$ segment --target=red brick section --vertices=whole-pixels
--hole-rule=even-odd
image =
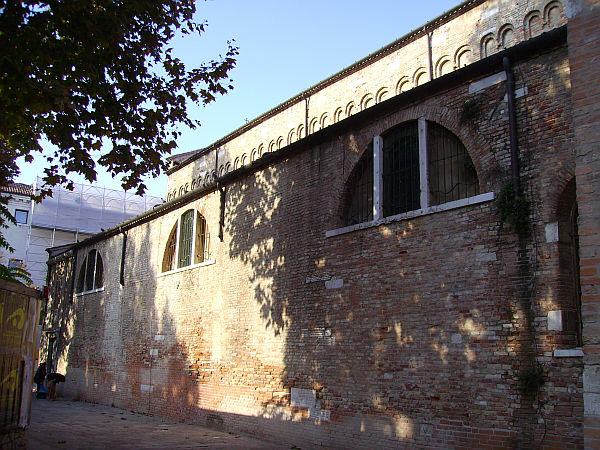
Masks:
[[[583,327],[583,332],[585,359],[584,380],[585,428],[585,448],[600,448],[600,193],[600,0],[584,0],[580,3],[582,8],[569,23],[569,52],[572,82],[573,120],[576,154],[577,196],[579,210],[580,250]]]

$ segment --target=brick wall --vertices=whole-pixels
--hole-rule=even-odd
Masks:
[[[580,448],[583,443],[582,358],[557,358],[553,351],[575,346],[573,331],[550,331],[547,312],[564,309],[572,301],[561,292],[561,243],[548,237],[547,228],[561,219],[561,203],[575,170],[568,49],[561,46],[515,66],[517,86],[527,93],[517,101],[523,185],[532,205],[531,232],[520,238],[507,224],[501,225],[495,202],[489,201],[328,237],[325,232],[344,226],[341,215],[351,170],[374,136],[406,120],[422,117],[443,125],[462,139],[477,169],[482,192],[499,192],[510,178],[507,108],[503,81],[469,95],[470,79],[449,87],[445,91],[362,121],[359,125],[226,186],[224,240],[219,240],[220,194],[214,191],[184,206],[127,231],[123,287],[119,284],[123,236],[117,235],[78,249],[77,267],[91,248],[97,248],[104,260],[104,291],[74,297],[69,325],[70,334],[61,347],[62,367],[68,377],[62,393],[83,399],[231,430],[239,430],[303,447],[366,448],[428,447],[455,448]],[[160,270],[167,239],[178,217],[191,207],[205,216],[210,234],[210,261],[200,267],[161,275]],[[525,370],[541,366],[544,382],[537,393],[524,395],[518,386]],[[466,122],[459,119],[467,98],[480,104],[480,113]],[[60,301],[60,292],[52,291],[52,302]],[[502,69],[490,67],[490,76]]]
[[[600,330],[599,326],[600,296],[600,180],[598,176],[600,169],[600,87],[597,77],[600,54],[600,2],[596,0],[584,0],[578,3],[577,14],[569,25],[569,52],[572,81],[573,121],[575,136],[577,187],[577,198],[580,214],[579,219],[582,302],[584,350],[585,354],[584,387],[585,415],[585,448],[600,448]]]

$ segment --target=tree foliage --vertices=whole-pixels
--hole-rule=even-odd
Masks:
[[[97,178],[94,158],[114,176],[123,174],[123,188],[141,193],[146,189],[141,177],[159,175],[165,168],[165,157],[175,148],[180,125],[195,128],[199,124],[187,115],[187,101],[205,105],[232,88],[229,73],[234,66],[238,52],[234,42],[228,42],[224,54],[191,70],[174,53],[170,43],[178,35],[202,35],[207,23],[196,20],[196,0],[0,0],[0,167],[0,185],[10,182],[20,172],[15,162],[20,156],[31,162],[36,152],[42,152],[41,140],[49,140],[55,150],[44,155],[47,161],[43,176],[48,186],[60,185],[72,186],[68,179],[70,173],[81,174],[91,183]]]
[[[21,283],[27,285],[31,285],[32,281],[30,277],[30,273],[24,269],[19,267],[10,267],[0,264],[0,279],[15,282]]]

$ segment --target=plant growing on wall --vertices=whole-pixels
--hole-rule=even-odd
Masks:
[[[507,223],[520,235],[524,235],[529,231],[530,223],[530,202],[523,194],[517,195],[512,183],[508,182],[500,191],[496,199],[496,203],[502,224]]]

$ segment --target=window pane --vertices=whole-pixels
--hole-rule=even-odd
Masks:
[[[164,272],[175,269],[174,263],[175,259],[176,241],[177,223],[173,227],[168,239],[163,260],[162,271]]]
[[[184,267],[191,264],[193,229],[194,211],[192,210],[187,210],[181,217],[180,226],[179,249],[178,267]]]
[[[207,239],[207,235],[206,222],[200,213],[197,213],[196,222],[196,234],[194,258],[194,262],[197,263],[203,262],[206,259],[208,259]]]
[[[28,211],[24,210],[20,210],[18,209],[16,210],[15,211],[15,219],[18,224],[27,224],[28,220]]]
[[[96,253],[97,257],[96,262],[95,275],[94,288],[97,289],[102,287],[103,285],[103,262],[101,257],[99,253],[98,252]]]
[[[96,250],[91,250],[88,254],[86,261],[85,290],[88,291],[94,289],[94,275],[96,256]]]
[[[420,208],[420,179],[418,129],[416,120],[397,127],[383,137],[383,210],[384,216],[389,216],[415,210]]]
[[[84,291],[84,286],[87,261],[87,258],[85,258],[79,272],[79,275],[77,281],[77,286],[76,290],[78,293]]]
[[[347,203],[347,208],[345,214],[345,221],[346,225],[352,225],[372,220],[373,204],[373,153],[372,144],[366,149],[364,154],[354,170],[354,173],[350,179]]]
[[[436,205],[473,196],[479,194],[479,185],[475,168],[469,155],[461,141],[452,132],[437,124],[428,122],[428,161],[430,201],[430,205]]]

